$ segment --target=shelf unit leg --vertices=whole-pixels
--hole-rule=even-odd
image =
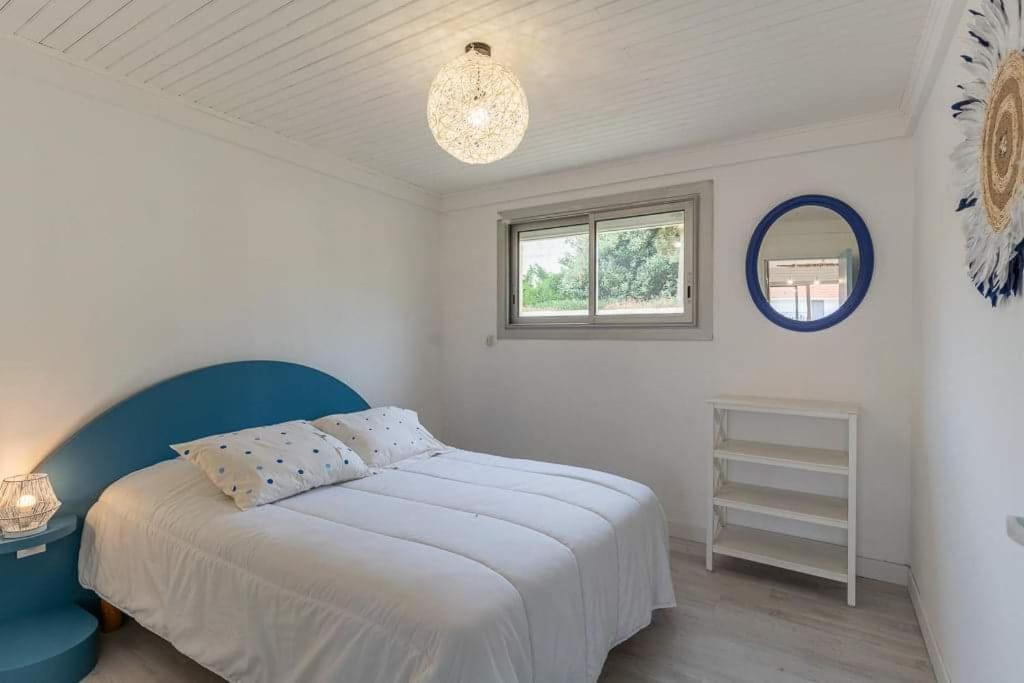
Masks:
[[[710,572],[713,571],[713,532],[709,532],[707,536],[706,545],[706,570]],[[709,529],[711,528],[709,524]]]
[[[715,507],[713,503],[713,494],[709,498],[709,503],[706,534],[706,568],[708,572],[713,571],[713,547],[716,527],[715,514]],[[714,464],[712,461],[711,490],[713,493],[714,481]]]
[[[719,465],[714,456],[714,451],[727,437],[727,412],[712,405],[711,409],[713,442],[709,466],[709,478],[706,538],[706,571],[713,571],[713,547],[718,524],[717,522],[715,506],[713,502],[720,476]]]
[[[847,601],[849,606],[854,607],[856,603],[856,587],[857,507],[857,438],[858,428],[857,415],[850,415],[848,419],[848,517],[847,547],[848,555],[848,578]]]

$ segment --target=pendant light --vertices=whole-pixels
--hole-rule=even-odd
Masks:
[[[516,76],[506,67],[492,60],[490,46],[484,43],[474,42],[467,45],[464,54],[442,67],[431,85],[427,107],[428,123],[436,141],[447,152],[461,161],[471,164],[484,164],[496,161],[508,155],[518,147],[526,131],[529,117],[527,98]]]

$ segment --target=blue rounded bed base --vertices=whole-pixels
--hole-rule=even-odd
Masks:
[[[55,490],[62,503],[61,513],[74,513],[80,521],[107,486],[129,473],[177,456],[168,445],[208,435],[297,419],[313,419],[327,414],[360,411],[369,407],[365,400],[346,384],[318,370],[301,365],[275,361],[241,361],[211,366],[182,374],[149,387],[119,403],[85,425],[42,461],[36,470],[49,474]],[[49,547],[45,553],[18,561],[13,554],[0,557],[0,621],[76,602],[88,606],[95,604],[95,595],[81,588],[77,578],[77,563],[81,531]]]

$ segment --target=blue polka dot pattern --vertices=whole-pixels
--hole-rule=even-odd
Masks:
[[[436,440],[421,426],[415,412],[398,408],[375,408],[356,413],[333,415],[314,421],[314,425],[341,440],[355,450],[370,467],[381,467],[420,454],[424,454],[433,448],[443,449],[443,444]]]
[[[310,423],[295,421],[284,424],[207,437],[172,447],[183,456],[188,453],[190,461],[194,462],[225,495],[234,498],[239,508],[246,509],[305,492],[317,487],[345,481],[368,475],[368,470],[351,449],[332,436],[319,430]],[[260,434],[269,434],[268,440],[261,440]]]

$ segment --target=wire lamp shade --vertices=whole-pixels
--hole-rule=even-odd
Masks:
[[[515,150],[525,135],[529,118],[527,98],[516,76],[507,68],[493,61],[490,55],[490,47],[483,43],[469,43],[464,54],[442,67],[430,87],[427,109],[429,127],[439,145],[458,160],[471,164],[485,164],[499,160]]]
[[[32,535],[44,531],[49,521],[61,505],[55,494],[47,474],[41,473],[33,473],[5,478],[0,485],[0,531],[5,539]]]

